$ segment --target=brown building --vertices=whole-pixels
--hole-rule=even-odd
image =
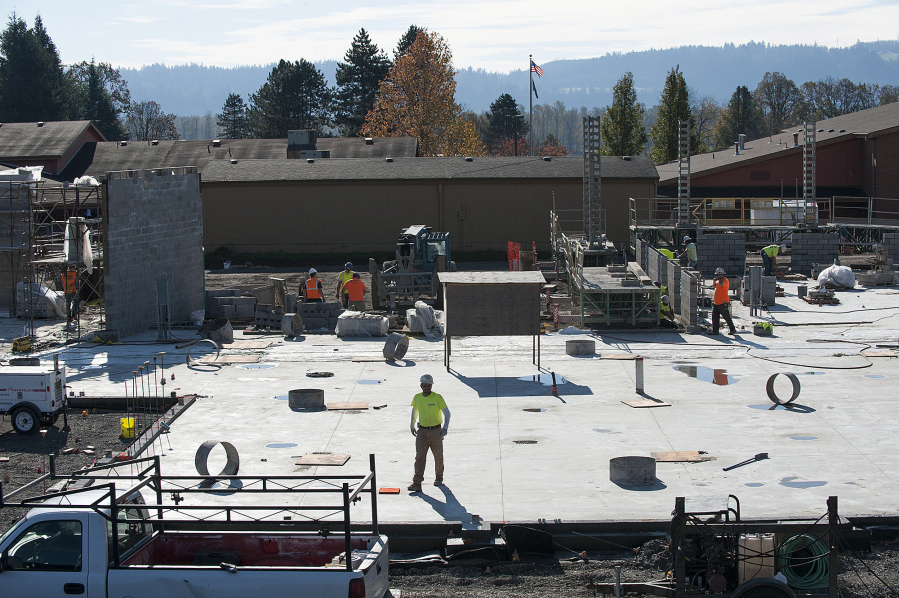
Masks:
[[[899,102],[816,122],[816,197],[851,196],[899,199]],[[691,197],[802,197],[802,154],[803,136],[802,127],[793,127],[770,137],[745,142],[745,148],[736,154],[734,147],[691,157]],[[660,176],[659,195],[677,197],[678,163],[672,162],[657,167]]]
[[[574,157],[504,157],[460,158],[437,158],[276,160],[210,161],[202,175],[204,246],[208,253],[222,246],[238,252],[335,253],[394,249],[396,236],[403,227],[422,223],[450,234],[455,251],[504,250],[509,241],[534,242],[544,251],[549,248],[551,209],[581,210],[583,203],[583,159]],[[648,157],[602,157],[602,197],[609,238],[618,245],[628,242],[628,198],[654,196],[657,172]]]
[[[106,137],[89,121],[68,121],[13,123],[0,123],[0,163],[13,166],[42,166],[44,175],[59,175],[85,145],[106,142]]]

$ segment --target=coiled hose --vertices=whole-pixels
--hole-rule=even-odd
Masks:
[[[827,587],[829,581],[828,562],[827,558],[829,551],[826,545],[820,540],[812,536],[803,534],[792,536],[780,544],[777,549],[777,570],[784,574],[791,588],[804,589]]]

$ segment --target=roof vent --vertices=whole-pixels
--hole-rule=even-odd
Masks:
[[[465,156],[465,161],[468,162],[473,162],[473,158],[469,156],[467,156],[466,158]]]
[[[822,128],[818,129],[817,128],[817,132],[824,132],[824,129]]]
[[[238,162],[238,160],[236,159],[231,159],[230,162],[232,164],[237,164]]]
[[[551,161],[551,157],[549,156],[545,156],[544,155],[543,160],[547,162]]]
[[[43,127],[44,125],[44,121],[39,121],[35,124],[37,124],[37,127]]]
[[[124,141],[121,141],[120,145],[123,147],[127,146],[128,142],[127,140],[122,140]]]
[[[624,156],[621,158],[625,161],[631,161],[631,156]]]
[[[221,140],[219,139],[216,139],[212,140],[212,146],[215,147],[220,147],[221,145]]]
[[[150,145],[154,146],[158,146],[159,141],[157,140],[151,140],[150,143]]]
[[[844,129],[840,129],[839,131],[840,133],[844,133],[847,131]]]
[[[374,139],[370,137],[365,137],[364,140],[366,145],[373,145],[374,141]]]
[[[314,163],[314,159],[310,159],[312,158],[308,159],[307,158],[307,162],[308,164],[312,164]]]
[[[827,133],[828,132],[829,133],[833,133],[834,131],[834,129],[828,129]]]
[[[391,157],[387,157],[385,160],[386,162],[391,163],[395,160]]]

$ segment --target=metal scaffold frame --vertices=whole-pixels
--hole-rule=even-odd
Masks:
[[[678,225],[683,226],[689,224],[690,220],[690,120],[679,120],[679,135],[678,142],[679,157],[678,180],[678,204],[677,213]]]
[[[584,117],[583,122],[584,148],[584,169],[583,192],[585,236],[590,246],[601,242],[605,231],[601,201],[601,161],[600,152],[601,146],[600,117]]]
[[[0,185],[0,209],[3,240],[0,245],[11,274],[10,316],[16,315],[27,318],[26,334],[34,340],[35,323],[38,301],[44,300],[32,291],[23,294],[30,303],[19,305],[17,290],[19,284],[41,284],[51,290],[62,291],[62,276],[68,268],[74,268],[76,273],[76,296],[89,301],[100,299],[100,322],[104,321],[103,306],[103,202],[100,187],[51,183],[43,180],[38,182],[11,182]],[[65,231],[72,218],[78,218],[74,227],[75,259],[69,261],[65,253]],[[82,248],[81,222],[90,234],[91,262],[90,271],[82,259]],[[80,337],[83,333],[79,309],[72,316],[72,325],[66,328],[67,339]]]
[[[806,224],[810,224],[816,221],[817,216],[814,211],[816,195],[816,122],[804,122],[804,139],[802,155],[803,164],[802,168],[803,172],[803,199],[806,207],[805,218]]]

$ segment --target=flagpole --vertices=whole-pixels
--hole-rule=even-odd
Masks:
[[[532,59],[532,55],[529,54],[529,62],[528,66],[529,78],[529,118],[530,122],[529,131],[529,156],[533,156],[533,131],[534,127],[532,106],[533,80],[532,81],[533,73],[531,65],[533,63]]]

